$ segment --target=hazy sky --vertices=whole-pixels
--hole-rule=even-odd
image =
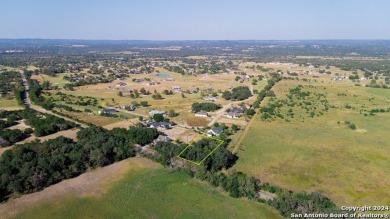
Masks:
[[[195,40],[199,39],[222,40],[249,39],[390,39],[390,0],[223,0],[79,0],[0,0],[0,38],[44,38],[67,39],[119,39],[172,40]]]

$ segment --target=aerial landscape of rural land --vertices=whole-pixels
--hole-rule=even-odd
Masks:
[[[5,0],[0,15],[0,219],[23,218],[195,218],[389,218],[390,208],[390,58],[389,1],[342,0],[314,1],[305,0],[249,1],[188,1],[168,0],[124,1],[93,1]]]

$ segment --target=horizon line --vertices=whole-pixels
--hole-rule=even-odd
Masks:
[[[75,38],[0,38],[0,40],[69,40],[92,41],[151,41],[155,42],[182,41],[333,41],[386,41],[390,41],[390,38],[386,39],[382,38],[374,38],[370,39],[364,38],[357,38],[353,39],[347,38],[330,38],[326,39],[322,38],[312,39],[164,39],[110,39],[95,39]]]

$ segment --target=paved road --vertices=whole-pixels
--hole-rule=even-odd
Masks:
[[[25,93],[24,104],[28,107],[34,110],[39,112],[53,115],[64,119],[65,120],[73,122],[84,128],[88,127],[88,126],[84,124],[74,120],[67,117],[62,116],[47,110],[42,108],[42,107],[32,104],[31,100],[29,97],[29,87],[23,70],[20,71],[22,77],[23,85],[24,87],[25,85]]]

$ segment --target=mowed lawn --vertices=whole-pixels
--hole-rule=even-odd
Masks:
[[[16,216],[15,218],[87,218],[281,218],[278,214],[265,205],[244,199],[235,199],[203,182],[194,179],[183,173],[170,173],[160,167],[158,168],[145,166],[131,169],[121,180],[113,184],[108,192],[99,197],[70,197],[58,198],[53,202],[43,204]]]
[[[287,122],[280,119],[270,122],[263,122],[258,114],[243,141],[238,155],[239,159],[235,169],[254,175],[266,182],[297,191],[318,191],[324,194],[340,205],[390,205],[390,138],[389,134],[390,126],[390,113],[379,113],[374,116],[365,117],[359,113],[360,107],[364,104],[370,108],[390,108],[389,100],[390,96],[390,90],[357,87],[329,87],[318,89],[328,93],[329,103],[342,108],[331,109],[322,116],[313,118],[297,119]],[[343,123],[349,121],[355,124],[357,128],[353,130]],[[280,94],[283,86],[288,87],[285,83],[275,88],[275,93]],[[341,107],[348,103],[359,110],[352,110]],[[338,96],[337,93],[347,93],[347,96]],[[294,108],[296,115],[301,114]]]

